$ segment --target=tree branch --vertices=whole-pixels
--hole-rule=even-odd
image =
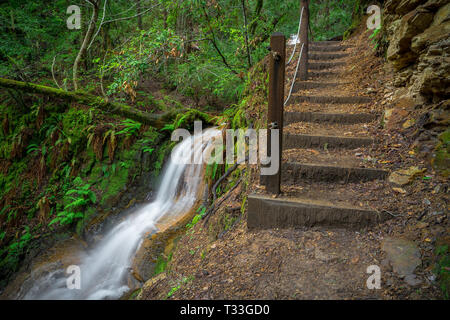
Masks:
[[[166,124],[172,121],[180,113],[188,109],[175,110],[159,115],[152,114],[138,110],[130,106],[120,103],[108,101],[103,98],[83,92],[78,91],[74,92],[31,83],[0,78],[0,87],[11,89],[19,90],[30,93],[43,94],[68,101],[76,102],[82,104],[96,107],[106,112],[134,120],[146,124],[150,125],[156,128],[161,128]]]
[[[226,67],[231,70],[234,74],[238,74],[228,63],[226,59],[222,53],[217,45],[215,35],[210,23],[209,17],[204,6],[202,6],[205,18],[207,21],[208,27],[212,36],[211,42],[216,50],[217,51]]]

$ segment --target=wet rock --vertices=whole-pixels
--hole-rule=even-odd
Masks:
[[[317,248],[316,247],[314,254],[316,259],[326,263],[330,263],[335,261],[338,259],[335,255],[326,253],[321,250]]]
[[[425,172],[426,169],[419,169],[418,167],[414,166],[408,169],[400,170],[394,172],[389,175],[388,180],[391,184],[393,184],[397,186],[403,186],[409,184],[414,178],[416,176],[424,172]]]
[[[420,222],[416,224],[415,228],[418,229],[423,229],[429,226],[429,224],[425,222]]]
[[[167,278],[166,273],[161,273],[156,276],[152,278],[145,282],[140,293],[138,295],[136,299],[138,300],[142,300],[144,294],[148,294],[157,284],[163,281]]]
[[[408,278],[404,280],[413,283],[415,278],[414,274],[413,274],[417,266],[421,265],[421,255],[418,247],[414,242],[402,239],[386,238],[382,243],[382,249],[386,254],[387,258],[392,266],[394,272],[395,272],[402,277]]]
[[[422,282],[422,280],[418,279],[416,275],[412,274],[405,276],[404,281],[409,285],[414,287],[420,285]]]
[[[432,22],[434,16],[432,12],[422,8],[418,8],[409,13],[402,18],[401,21],[396,30],[394,30],[394,35],[390,42],[387,52],[387,59],[392,62],[392,64],[396,70],[400,70],[417,59],[417,54],[410,50],[412,38],[425,30]]]
[[[430,47],[427,52],[420,57],[418,67],[418,72],[415,73],[410,80],[412,84],[410,92],[417,92],[423,95],[433,97],[433,96],[444,97],[450,95],[450,60],[449,56],[450,52],[450,39],[448,39]],[[417,50],[422,46],[426,46],[428,42],[435,41],[431,39],[423,37],[424,33],[420,37],[415,39],[414,44],[419,47]],[[450,20],[445,28],[446,35],[450,34]],[[435,30],[437,34],[442,35],[443,31],[440,27]],[[446,51],[445,53],[438,54],[439,50]],[[433,34],[427,34],[432,38]]]
[[[393,83],[397,88],[404,87],[407,91],[406,96],[413,98],[419,104],[439,101],[450,96],[450,4],[448,0],[411,0],[392,0],[386,2],[384,6],[386,31],[386,35],[389,42],[387,57],[395,71]]]
[[[395,9],[395,13],[400,14],[405,14],[409,12],[413,9],[417,7],[417,6],[426,2],[426,0],[401,0],[399,4],[397,5]]]
[[[402,127],[405,129],[412,127],[415,123],[415,120],[413,119],[409,119],[407,120],[403,123]]]
[[[395,74],[394,81],[394,86],[398,87],[405,86],[409,81],[410,80],[414,70],[412,67],[409,67],[404,69],[400,72]]]

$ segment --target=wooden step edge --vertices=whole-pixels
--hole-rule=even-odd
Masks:
[[[248,206],[247,225],[250,230],[255,229],[285,228],[298,227],[308,227],[321,226],[355,228],[362,228],[374,224],[383,222],[391,217],[386,213],[380,213],[374,210],[323,204],[318,201],[313,201],[305,199],[283,198],[273,198],[268,196],[252,194],[248,196]]]
[[[335,136],[314,135],[300,134],[283,134],[283,150],[289,149],[302,148],[311,148],[318,147],[323,148],[326,144],[327,148],[330,148],[336,149],[340,148],[355,149],[360,147],[369,146],[375,142],[373,138],[365,137],[357,137]]]
[[[376,180],[385,180],[389,174],[389,171],[375,168],[348,167],[336,165],[329,165],[309,163],[289,162],[282,162],[282,175],[283,183],[290,184],[305,180],[331,182],[341,181],[348,182],[364,182]]]
[[[310,122],[317,123],[322,122],[331,123],[350,124],[365,123],[369,123],[375,120],[380,116],[376,114],[364,113],[347,114],[349,113],[331,113],[309,112],[284,112],[284,125],[287,125],[298,122]]]

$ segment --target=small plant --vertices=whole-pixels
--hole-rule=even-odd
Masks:
[[[173,287],[172,287],[167,295],[167,298],[169,298],[173,296],[173,294],[181,288],[181,283],[180,285]]]
[[[154,148],[147,147],[143,147],[142,150],[142,152],[147,153],[150,155],[151,155],[154,150]]]
[[[381,28],[381,27],[374,29],[373,33],[369,36],[369,39],[371,39],[371,43],[375,45],[373,49],[374,51],[377,50],[378,46],[379,46],[380,42],[379,43],[380,40],[378,36],[380,34]]]
[[[198,208],[197,211],[198,214],[194,216],[194,217],[191,222],[186,225],[186,227],[188,230],[190,229],[198,223],[201,219],[205,213],[206,212],[206,208],[203,206],[202,206]]]
[[[442,292],[443,292],[445,299],[450,299],[450,258],[449,249],[448,245],[442,245],[437,247],[435,253],[438,260],[435,266],[434,271],[438,278]]]
[[[130,136],[137,135],[137,134],[140,129],[142,125],[141,123],[134,121],[130,119],[127,119],[121,122],[122,125],[126,127],[122,129],[122,130],[114,134],[116,135],[120,135],[125,134],[126,136]]]
[[[193,276],[188,276],[190,277],[184,277],[181,281],[181,283],[176,286],[172,287],[167,295],[167,298],[169,298],[173,296],[175,292],[176,292],[180,289],[183,284],[186,284],[190,282],[194,279]]]
[[[75,187],[66,192],[64,197],[64,201],[70,202],[66,205],[65,204],[63,211],[59,212],[56,217],[49,224],[49,226],[58,223],[61,225],[70,225],[75,221],[84,218],[84,213],[81,211],[86,205],[96,203],[96,196],[94,192],[89,189],[91,185],[89,184],[83,184],[82,178],[78,177],[74,181]]]

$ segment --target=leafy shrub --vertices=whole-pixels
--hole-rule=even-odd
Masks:
[[[49,224],[49,226],[58,223],[61,225],[70,225],[75,221],[84,218],[84,214],[82,211],[86,205],[95,204],[97,200],[94,192],[89,189],[91,185],[89,184],[84,184],[81,178],[77,177],[74,181],[74,188],[67,191],[62,202],[67,203],[64,207],[64,210],[58,213],[56,217]]]

